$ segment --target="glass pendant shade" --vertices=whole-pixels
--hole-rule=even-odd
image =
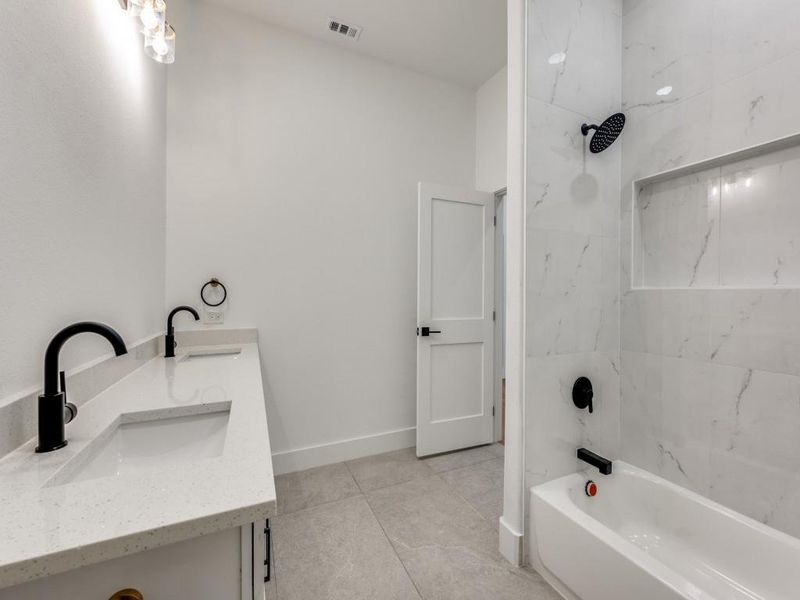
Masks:
[[[175,58],[175,49],[176,35],[174,30],[167,22],[165,26],[154,32],[145,35],[144,46],[145,54],[158,62],[165,64],[170,64],[174,62]]]
[[[127,12],[129,16],[139,18],[144,4],[144,0],[127,0]]]
[[[142,0],[142,6],[139,15],[142,25],[142,33],[146,34],[155,33],[164,28],[166,21],[166,5],[164,0]]]

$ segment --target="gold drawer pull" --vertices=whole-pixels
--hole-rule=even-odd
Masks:
[[[108,600],[144,600],[143,595],[137,589],[128,588],[119,591],[112,595]]]

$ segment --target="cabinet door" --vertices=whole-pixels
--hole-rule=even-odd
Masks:
[[[269,520],[252,523],[241,528],[241,600],[266,600],[269,580],[271,579],[270,542]]]

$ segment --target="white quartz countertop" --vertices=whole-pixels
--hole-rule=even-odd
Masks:
[[[183,354],[174,359],[155,358],[81,406],[77,418],[66,427],[69,444],[65,448],[45,454],[35,454],[35,439],[0,459],[0,588],[252,522],[274,515],[276,499],[258,349],[255,343],[235,345],[242,353],[189,359]],[[70,463],[91,442],[112,432],[118,423],[145,418],[180,416],[221,411],[230,406],[230,417],[221,456],[201,458],[170,466],[154,464],[146,471],[65,483],[68,474],[84,463],[84,455]]]

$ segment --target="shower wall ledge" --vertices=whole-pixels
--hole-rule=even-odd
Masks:
[[[793,134],[751,146],[728,153],[723,154],[641,177],[634,180],[632,184],[634,191],[644,186],[663,181],[676,178],[714,168],[718,168],[728,164],[752,158],[790,148],[796,146],[800,146],[800,131]]]
[[[630,288],[630,292],[653,292],[674,291],[678,292],[683,291],[708,292],[721,291],[731,292],[742,291],[760,291],[758,292],[773,291],[777,292],[786,291],[795,291],[800,290],[800,284],[795,285],[774,285],[770,286],[764,285],[755,285],[751,286],[735,285],[727,286],[723,285],[711,286],[663,286],[653,285],[643,286],[635,285]]]

